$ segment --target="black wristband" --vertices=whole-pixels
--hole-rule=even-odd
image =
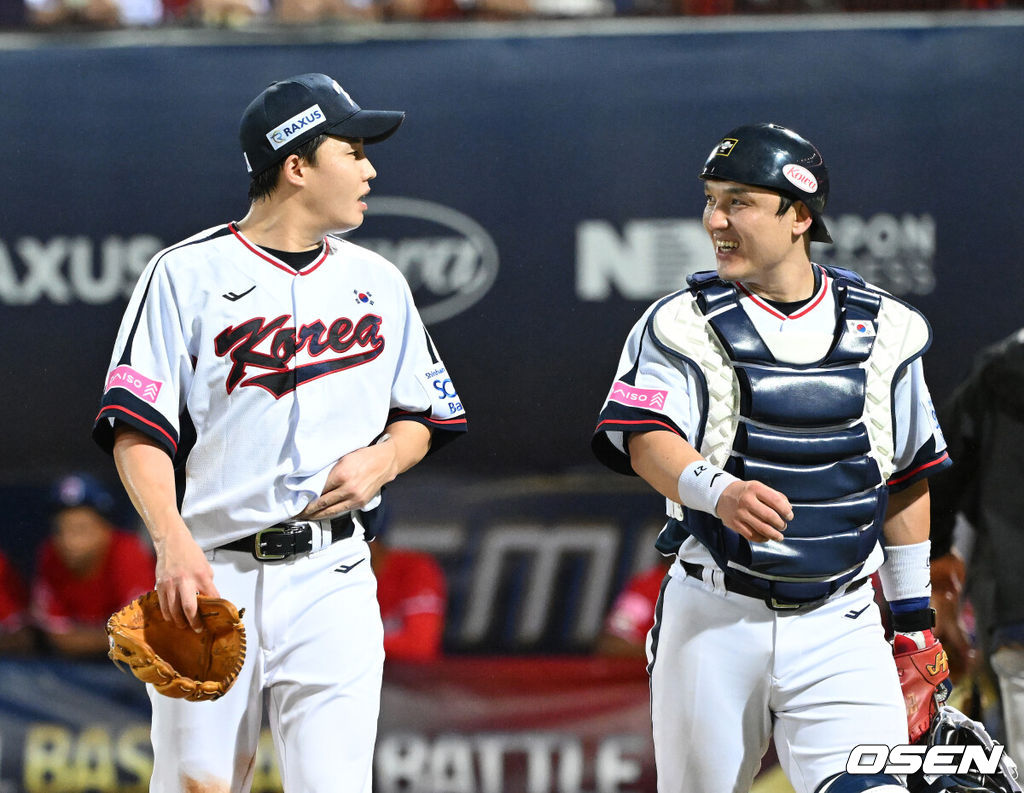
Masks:
[[[925,608],[913,611],[898,613],[892,612],[892,624],[894,632],[905,633],[928,630],[935,628],[936,620],[936,611],[932,608]]]

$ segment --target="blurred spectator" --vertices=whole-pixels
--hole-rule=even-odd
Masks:
[[[238,27],[246,24],[253,20],[267,18],[271,10],[269,0],[163,0],[163,4],[166,21],[173,23],[194,24],[210,27]]]
[[[733,0],[614,0],[616,16],[670,16],[674,15],[703,16],[729,14],[739,10]],[[770,0],[777,10],[783,10],[777,7],[778,0]],[[740,4],[745,0],[739,0]]]
[[[24,0],[30,23],[36,27],[47,28],[80,27],[108,29],[124,27],[140,27],[157,25],[163,21],[162,0]]]
[[[975,358],[972,371],[938,412],[954,465],[935,479],[932,500],[932,605],[937,608],[937,631],[949,656],[951,669],[971,670],[970,637],[964,626],[962,606],[968,594],[973,608],[979,656],[988,660],[1000,686],[1008,755],[1019,763],[1024,759],[1024,579],[1020,576],[1024,565],[1024,490],[1020,485],[1024,463],[1024,328],[1010,337],[981,351]],[[958,514],[972,526],[975,538],[966,573],[960,556],[952,543]]]
[[[382,14],[385,19],[398,21],[409,20],[448,20],[463,19],[486,20],[505,20],[547,18],[575,18],[612,16],[615,12],[615,6],[612,0],[380,0]]]
[[[442,568],[429,553],[389,547],[381,527],[375,527],[378,537],[369,543],[371,564],[377,580],[377,595],[384,627],[384,649],[388,660],[415,661],[433,660],[441,656],[447,598],[447,589]]]
[[[34,646],[33,633],[30,627],[28,617],[28,590],[21,575],[4,553],[0,552],[0,654],[22,653],[32,650]]]
[[[665,558],[654,566],[637,574],[629,580],[614,602],[606,618],[603,630],[596,643],[595,652],[600,655],[611,657],[630,657],[646,660],[646,637],[654,622],[655,609],[663,580],[672,562],[672,558]]]
[[[275,0],[275,13],[277,21],[288,24],[307,24],[330,21],[353,20],[379,20],[384,13],[383,6],[376,0]]]
[[[31,615],[53,651],[70,656],[84,656],[105,653],[108,645],[104,626],[110,615],[131,600],[154,587],[154,558],[149,548],[138,536],[119,529],[111,523],[114,499],[95,479],[83,474],[75,474],[62,478],[55,486],[51,536],[41,546],[31,592]]]

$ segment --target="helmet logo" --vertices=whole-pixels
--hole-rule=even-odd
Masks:
[[[714,151],[712,156],[717,156],[728,157],[731,152],[738,142],[738,139],[732,138],[724,138]]]
[[[799,165],[790,163],[783,167],[783,174],[788,181],[802,191],[811,194],[815,193],[818,188],[818,182],[809,170]]]

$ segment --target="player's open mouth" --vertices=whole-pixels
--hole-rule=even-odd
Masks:
[[[721,252],[728,252],[734,250],[739,246],[738,242],[721,240],[715,240],[716,251]]]

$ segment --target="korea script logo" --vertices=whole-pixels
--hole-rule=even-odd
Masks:
[[[231,393],[238,385],[261,387],[278,399],[310,381],[367,363],[380,355],[386,342],[380,331],[382,317],[368,313],[356,322],[341,316],[328,326],[319,320],[299,328],[284,326],[292,316],[282,315],[265,324],[264,318],[255,318],[224,330],[215,339],[215,353],[222,357],[228,355],[233,363],[226,382],[227,393]],[[349,352],[355,347],[360,348],[359,352],[292,367],[288,365],[299,351],[307,349],[310,356]],[[253,374],[249,368],[267,371],[262,374]]]

